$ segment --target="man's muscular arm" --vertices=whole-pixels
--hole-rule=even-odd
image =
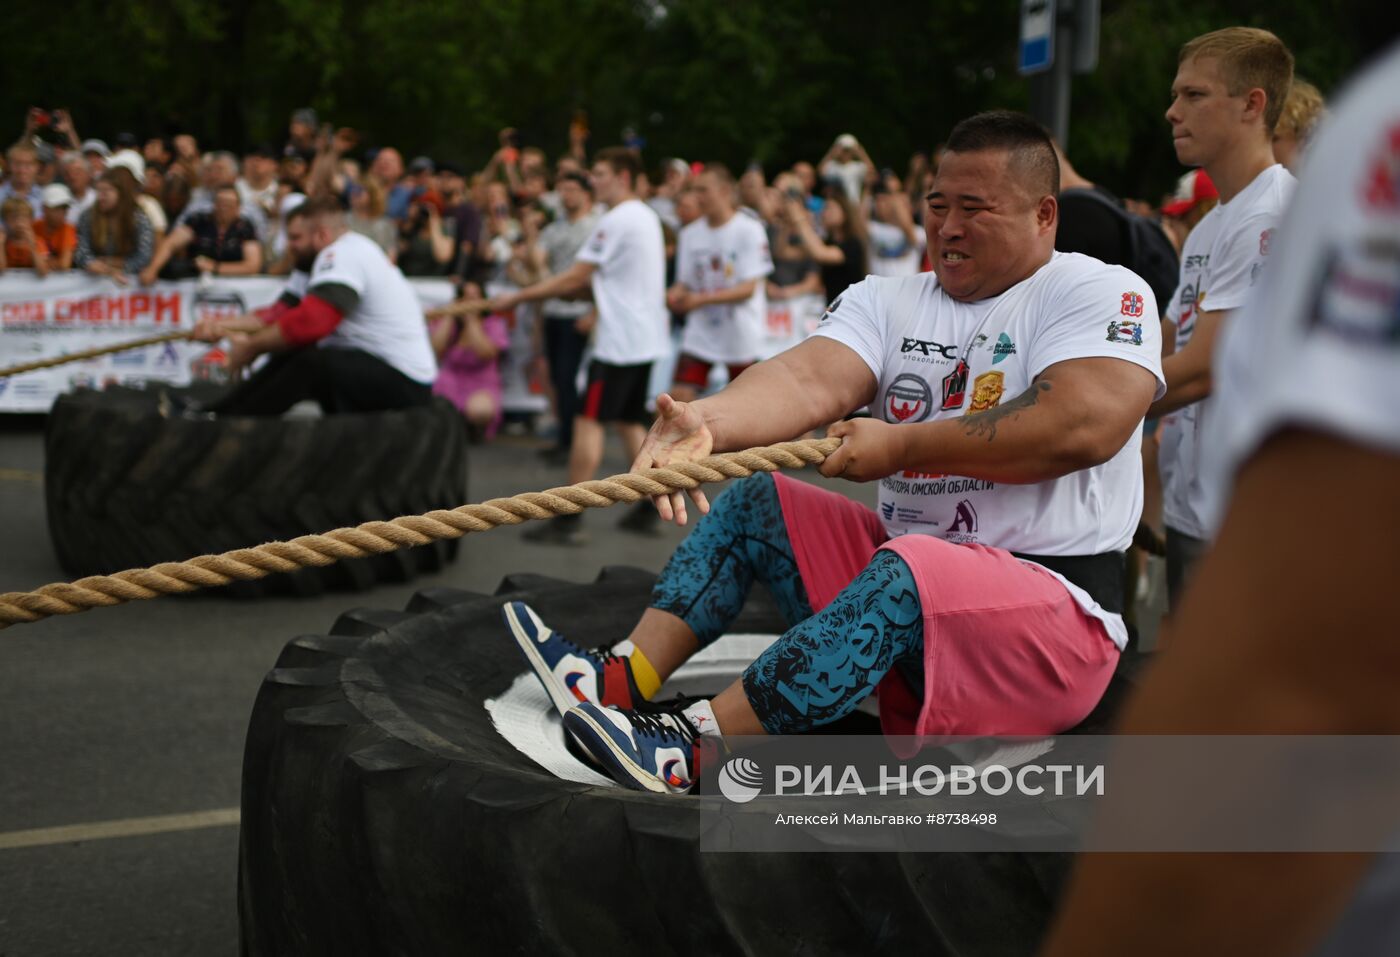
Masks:
[[[1119,359],[1094,357],[1056,363],[1041,373],[1025,392],[987,411],[925,424],[895,425],[872,419],[838,423],[828,434],[844,438],[843,446],[823,463],[821,473],[861,481],[880,478],[902,469],[953,474],[1011,484],[1026,484],[1049,480],[1102,463],[1117,453],[1139,425],[1155,391],[1154,374],[1139,365]]]
[[[814,336],[771,359],[754,365],[717,394],[693,403],[714,438],[714,448],[719,451],[741,449],[784,441],[841,418],[873,401],[877,385],[874,374],[851,348],[825,337]]]

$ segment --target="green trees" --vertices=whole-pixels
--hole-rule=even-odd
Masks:
[[[484,163],[500,126],[513,125],[552,154],[565,150],[569,119],[576,107],[588,110],[595,146],[618,141],[625,126],[646,139],[649,161],[667,155],[724,160],[738,170],[755,158],[771,167],[821,155],[838,132],[855,132],[879,162],[902,172],[911,151],[932,149],[957,119],[989,106],[1026,107],[1026,85],[1014,72],[1018,5],[1010,0],[884,0],[880,3],[797,0],[381,0],[129,0],[121,4],[74,0],[62,6],[24,2],[7,11],[6,83],[0,85],[0,117],[18,133],[27,106],[69,107],[83,136],[189,130],[206,146],[282,142],[288,115],[297,106],[314,105],[325,119],[364,130],[366,144],[393,143],[403,150]],[[1075,80],[1070,152],[1084,173],[1124,193],[1154,197],[1169,187],[1178,170],[1162,116],[1180,42],[1205,30],[1240,22],[1275,29],[1297,52],[1300,71],[1327,92],[1386,36],[1363,17],[1364,0],[1321,5],[1303,0],[1277,0],[1266,9],[1242,0],[1105,0],[1100,70]]]

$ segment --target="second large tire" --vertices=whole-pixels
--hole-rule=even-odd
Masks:
[[[629,569],[607,569],[596,582],[584,585],[527,575],[510,576],[494,598],[439,588],[419,592],[405,612],[356,610],[341,617],[327,634],[293,639],[264,683],[251,715],[244,756],[239,876],[240,939],[242,955],[633,954],[931,954],[946,957],[1018,957],[1035,952],[1065,882],[1071,855],[1040,853],[705,853],[699,845],[700,818],[693,800],[641,793],[559,777],[518,749],[504,729],[521,721],[509,704],[516,682],[535,683],[499,616],[504,600],[524,599],[565,633],[589,647],[620,641],[648,604],[653,576]],[[772,602],[753,595],[733,633],[778,633],[785,627]],[[1080,732],[1104,731],[1127,682],[1121,675]]]
[[[161,416],[155,392],[115,387],[104,391],[81,390],[58,398],[46,426],[45,492],[50,534],[59,562],[71,576],[105,574],[440,508],[452,508],[466,502],[467,439],[460,414],[440,398],[426,407],[377,413],[332,415],[318,418],[236,417],[200,419]],[[233,584],[228,591],[245,596],[274,592],[317,594],[329,588],[363,589],[379,581],[408,581],[421,572],[437,571],[456,556],[457,541],[439,541],[426,546]]]

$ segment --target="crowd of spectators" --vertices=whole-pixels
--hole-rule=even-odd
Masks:
[[[289,275],[295,266],[286,239],[287,215],[309,197],[334,196],[346,207],[350,229],[371,239],[406,276],[449,279],[460,296],[494,296],[564,271],[605,208],[592,197],[586,121],[574,120],[565,149],[552,158],[508,127],[484,168],[473,170],[448,158],[417,156],[407,161],[393,145],[369,148],[357,131],[323,124],[313,109],[295,111],[283,146],[259,145],[242,154],[203,149],[192,135],[81,139],[67,111],[33,108],[18,141],[6,151],[0,190],[0,269],[32,269],[38,276],[73,268],[126,285],[203,276]],[[771,305],[814,295],[828,301],[868,274],[899,276],[926,270],[923,199],[938,163],[938,151],[913,155],[902,172],[878,165],[854,134],[838,135],[821,159],[772,170],[753,162],[737,179],[734,200],[741,214],[759,220],[767,235],[774,267],[766,279],[766,301]],[[553,398],[559,430],[556,454],[564,455],[578,398],[572,387],[596,314],[586,296],[542,302],[534,335],[525,337],[536,379]],[[709,164],[665,157],[637,178],[635,194],[655,212],[664,229],[670,283],[680,229],[702,218],[698,179]],[[1172,193],[1151,202],[1118,199],[1090,183],[1124,213],[1143,216],[1162,226],[1175,248],[1216,200],[1208,176],[1192,170]],[[438,330],[434,340],[445,369],[494,366],[520,337],[508,334],[513,315]],[[1322,108],[1317,89],[1299,80],[1280,121],[1275,144],[1281,161],[1292,164]],[[463,411],[488,433],[500,426],[499,387],[495,403]],[[672,314],[678,336],[685,315]]]

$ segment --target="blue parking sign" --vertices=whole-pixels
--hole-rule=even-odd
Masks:
[[[1054,59],[1055,0],[1022,0],[1018,65],[1018,72],[1022,75],[1035,74],[1049,69]]]

